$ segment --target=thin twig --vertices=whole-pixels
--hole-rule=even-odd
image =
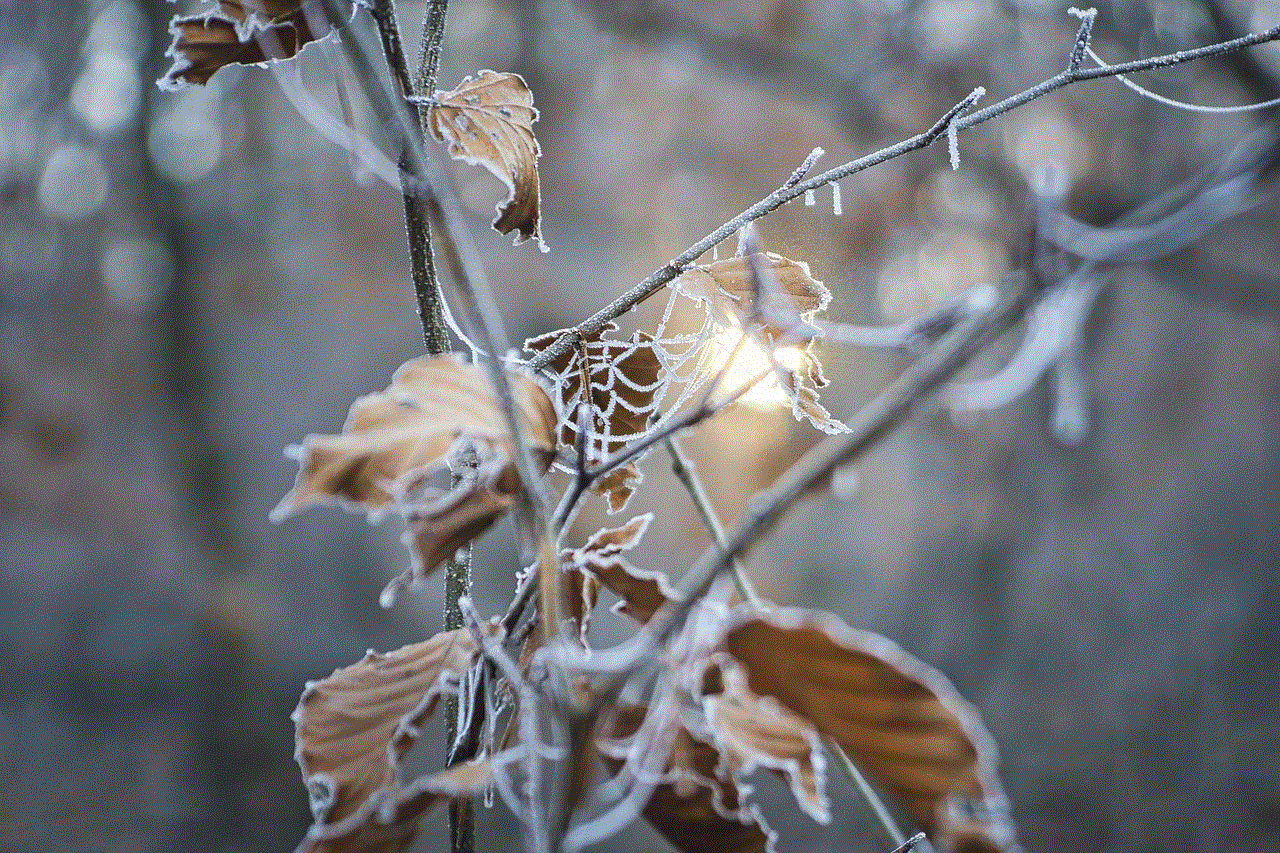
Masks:
[[[1069,68],[1033,87],[990,106],[957,118],[955,111],[970,100],[971,96],[955,106],[927,131],[798,183],[789,180],[776,190],[716,229],[583,322],[568,330],[550,346],[530,360],[530,366],[537,370],[566,353],[575,333],[587,337],[596,334],[609,322],[625,313],[674,279],[699,257],[749,223],[807,192],[906,154],[930,146],[951,127],[958,131],[965,130],[1072,83],[1179,64],[1220,55],[1280,39],[1280,25],[1265,31],[1204,47],[1101,68]]]
[[[724,547],[724,528],[706,492],[693,464],[674,437],[668,437],[664,443],[672,460],[672,471],[684,486],[717,547]],[[736,557],[731,563],[730,569],[734,583],[742,599],[758,610],[762,604],[740,561]]]
[[[893,853],[910,853],[919,845],[927,845],[927,839],[924,832],[919,832],[890,852]]]
[[[406,178],[410,175],[422,177],[421,170],[411,168],[408,153],[403,151],[400,158],[401,187],[413,285],[425,345],[429,354],[438,356],[452,349],[444,314],[444,303],[435,266],[431,229],[423,201]],[[417,84],[410,79],[393,0],[376,0],[371,9],[379,31],[386,60],[403,100],[434,91],[434,68],[438,64],[448,0],[433,0],[429,17],[435,24],[424,32],[422,49],[424,61],[420,66]],[[450,630],[462,627],[463,617],[458,602],[471,594],[471,549],[468,544],[463,557],[449,561],[445,569],[444,629]],[[455,798],[449,805],[450,840],[452,853],[474,853],[475,836],[472,806],[470,798]],[[446,741],[449,745],[447,761],[450,765],[473,758],[478,741],[468,730],[465,747],[459,749],[458,721],[461,702],[468,701],[460,695],[447,697],[446,706]],[[405,127],[402,145],[422,148],[426,135],[426,110],[415,106],[418,120],[415,133]],[[481,710],[472,696],[470,707],[464,709],[477,718]],[[423,69],[427,55],[433,60],[430,77],[425,77]]]
[[[430,0],[427,13],[424,19],[422,41],[416,83],[416,94],[421,97],[432,97],[436,86],[448,4],[448,0]]]
[[[863,798],[871,808],[877,821],[898,850],[908,849],[906,836],[901,830],[881,799],[838,742],[829,737],[823,737],[823,744],[834,755],[844,771],[858,789]],[[923,834],[916,836],[922,838]]]

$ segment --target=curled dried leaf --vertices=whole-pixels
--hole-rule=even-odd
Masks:
[[[663,572],[640,570],[628,562],[622,554],[636,547],[653,517],[651,512],[632,519],[620,528],[598,530],[581,548],[562,552],[562,560],[568,565],[597,579],[599,583],[620,597],[615,609],[628,615],[642,623],[647,622],[660,607],[678,594]]]
[[[791,316],[806,321],[828,306],[831,295],[825,285],[812,277],[807,263],[795,261],[769,251],[761,256],[739,256],[688,269],[676,281],[676,287],[688,296],[704,303],[711,314],[722,326],[733,327],[748,319],[761,328],[770,342],[798,330],[782,323]],[[778,289],[767,295],[772,301],[757,310],[755,303],[756,284],[751,262],[761,258]]]
[[[475,762],[459,764],[431,775],[422,777],[380,799],[371,799],[358,811],[335,824],[314,824],[297,853],[401,853],[412,844],[420,820],[439,804],[447,800],[478,794],[494,782],[495,760],[487,759]]]
[[[601,586],[600,582],[595,578],[569,566],[563,566],[564,586],[568,600],[566,614],[575,622],[577,639],[584,648],[587,644],[587,637],[593,612]]]
[[[221,0],[215,8],[201,15],[173,18],[169,28],[174,40],[166,55],[174,58],[174,63],[160,83],[162,88],[175,89],[187,84],[204,84],[220,69],[230,64],[257,65],[294,56],[309,42],[326,36],[342,22],[329,22],[322,3],[312,0]]]
[[[398,369],[387,391],[362,397],[354,403],[341,436],[308,436],[297,451],[300,467],[295,486],[271,515],[277,521],[315,503],[335,503],[379,517],[394,502],[410,523],[408,542],[415,559],[412,568],[389,585],[383,599],[388,604],[398,589],[427,574],[461,547],[482,533],[510,507],[520,481],[510,460],[511,442],[499,404],[482,369],[450,356],[414,359]],[[553,404],[539,385],[526,376],[511,374],[511,385],[518,412],[544,472],[550,463],[556,428]],[[474,450],[480,466],[451,488],[448,482],[449,467],[461,444]],[[442,476],[443,486],[429,484]]]
[[[361,662],[337,670],[326,679],[308,684],[293,715],[296,728],[296,757],[309,793],[317,827],[335,824],[374,808],[397,785],[400,761],[416,741],[419,726],[432,715],[441,692],[456,686],[480,654],[470,630],[448,631],[388,654],[369,653]],[[313,848],[317,850],[357,849],[337,846]]]
[[[483,370],[454,356],[412,359],[397,370],[388,389],[362,397],[353,403],[341,436],[308,435],[298,452],[300,468],[295,487],[272,513],[276,521],[312,504],[335,503],[376,515],[404,493],[407,486],[422,479],[418,473],[445,458],[458,439],[465,434],[478,445],[502,451],[510,459],[510,440],[498,401]],[[529,437],[547,465],[555,437],[555,412],[543,389],[526,376],[511,374],[512,391]]]
[[[412,556],[410,567],[388,583],[381,595],[382,606],[391,607],[400,591],[426,578],[441,564],[454,556],[457,551],[477,538],[512,507],[517,486],[515,471],[503,455],[484,461],[455,487],[448,490],[427,488],[404,506],[403,510],[408,527],[403,539]],[[441,460],[422,472],[425,476],[434,473],[448,474],[448,461]]]
[[[794,416],[830,434],[846,432],[848,428],[819,403],[817,389],[828,384],[813,348],[814,327],[810,324],[816,314],[826,308],[832,296],[823,283],[813,278],[807,264],[772,253],[756,253],[689,268],[674,283],[678,291],[703,304],[710,318],[722,329],[722,339],[736,339],[743,330],[766,352],[776,378],[775,384],[790,402]]]
[[[591,434],[586,444],[588,462],[599,462],[646,432],[650,414],[655,410],[665,385],[661,363],[652,337],[642,332],[635,332],[629,342],[605,337],[618,330],[617,324],[609,323],[593,337],[584,339],[546,366],[556,377],[561,444],[575,447],[578,428],[577,414],[580,405],[585,403],[589,406]],[[591,490],[606,497],[609,513],[622,512],[643,475],[633,460],[594,481]],[[523,348],[536,353],[545,349],[568,330],[560,330],[526,340]]]
[[[751,692],[773,698],[839,744],[863,771],[907,807],[927,831],[936,832],[944,847],[951,850],[963,841],[971,850],[1010,851],[1018,849],[1007,813],[1007,803],[995,771],[995,746],[977,714],[941,674],[912,657],[884,637],[853,630],[829,614],[781,608],[766,614],[741,614],[725,635],[726,649],[741,665]]]
[[[531,127],[538,117],[530,90],[518,74],[482,70],[474,77],[467,77],[454,91],[437,92],[428,112],[429,129],[438,141],[447,142],[450,156],[485,168],[506,184],[509,196],[497,206],[498,216],[491,225],[502,234],[517,231],[516,243],[535,237],[540,242],[540,192],[537,159],[542,152]]]
[[[826,824],[830,819],[829,803],[825,793],[825,764],[819,737],[815,729],[804,719],[773,700],[757,696],[740,683],[734,683],[724,693],[707,697],[703,702],[708,729],[722,756],[721,773],[735,780],[758,767],[764,767],[781,775],[787,782],[799,805],[815,820]]]
[[[667,759],[657,773],[660,782],[654,788],[642,812],[646,819],[677,849],[686,853],[721,851],[728,853],[764,853],[771,848],[772,831],[763,822],[757,808],[744,803],[735,782],[716,777],[722,754],[714,746],[695,737],[683,726],[674,723],[674,731],[665,733],[671,740]],[[646,709],[641,706],[621,706],[616,711],[611,730],[601,745],[602,758],[614,773],[618,772],[626,762],[619,755],[625,753],[609,740],[621,741],[633,736],[645,722]]]

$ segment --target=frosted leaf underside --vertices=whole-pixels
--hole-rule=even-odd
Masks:
[[[395,795],[400,784],[399,763],[416,741],[419,726],[432,715],[442,692],[456,686],[479,654],[475,641],[469,630],[454,630],[385,654],[368,653],[363,660],[335,671],[330,677],[308,684],[293,715],[296,728],[296,756],[311,798],[316,827],[360,822],[382,802]],[[341,850],[400,849],[351,847],[317,837],[324,834],[317,829],[306,849],[310,853],[334,853]]]
[[[175,17],[169,25],[174,40],[166,55],[174,57],[174,64],[160,82],[163,88],[176,88],[186,84],[205,84],[219,70],[228,65],[257,65],[294,56],[309,42],[325,37],[339,25],[329,22],[319,0],[221,0],[215,8],[201,15]]]
[[[760,821],[758,811],[744,803],[735,782],[716,778],[721,755],[716,747],[695,737],[683,726],[673,724],[674,730],[665,734],[672,740],[666,760],[657,771],[659,781],[641,812],[666,840],[683,853],[714,851],[726,853],[767,853],[772,832]],[[641,729],[647,709],[641,706],[622,706],[617,709],[610,737],[618,739],[628,738]],[[626,763],[605,743],[601,757],[616,774]]]
[[[454,356],[412,359],[397,370],[388,389],[355,400],[341,435],[308,435],[298,453],[300,466],[295,486],[272,514],[277,521],[313,504],[334,503],[377,517],[394,505],[410,524],[409,544],[415,558],[412,568],[389,586],[389,593],[426,574],[485,530],[510,507],[519,482],[506,422],[485,371]],[[514,372],[508,376],[521,425],[544,472],[549,467],[557,423],[552,403],[536,381]],[[461,482],[450,485],[451,466],[463,443],[471,447],[478,459],[478,468],[463,470]]]

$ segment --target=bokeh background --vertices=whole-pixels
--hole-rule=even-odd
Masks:
[[[398,528],[316,509],[275,527],[266,518],[295,473],[280,451],[308,433],[337,431],[353,398],[385,386],[395,366],[423,351],[409,283],[399,194],[371,180],[292,111],[268,71],[226,69],[207,88],[158,92],[173,5],[159,0],[0,0],[0,806],[0,849],[16,851],[291,851],[309,821],[288,716],[306,679],[439,630],[441,593],[428,587],[384,612],[376,592],[406,564]],[[1004,408],[960,420],[928,406],[860,463],[853,493],[805,504],[746,563],[772,599],[834,610],[854,625],[884,633],[948,674],[982,712],[998,743],[1022,843],[1031,851],[1280,850],[1280,204],[1274,195],[1180,252],[1149,265],[1111,269],[1085,336],[1092,428],[1077,446],[1063,446],[1051,428],[1052,396],[1043,384]],[[454,172],[515,340],[577,321],[781,182],[818,145],[827,167],[918,132],[978,84],[997,99],[1061,70],[1077,24],[1060,6],[1035,0],[833,0],[829,2],[454,2],[450,6],[442,86],[480,67],[522,72],[539,105],[546,255],[487,230],[500,186],[478,169]],[[1225,154],[1241,136],[1276,113],[1212,116],[1175,111],[1104,80],[1070,87],[962,135],[959,172],[940,145],[844,180],[839,217],[828,192],[780,210],[760,224],[766,247],[808,263],[836,294],[830,316],[851,322],[897,321],[1023,264],[1029,182],[1050,162],[1066,169],[1070,214],[1103,225]],[[1227,0],[1119,0],[1101,5],[1094,45],[1110,62],[1177,50],[1276,25],[1280,3]],[[727,517],[818,438],[783,411],[728,412],[686,443]],[[1201,103],[1236,104],[1280,96],[1280,47],[1274,46],[1144,76],[1160,92]],[[784,851],[887,850],[864,810],[836,781],[836,821],[821,828],[786,806],[773,779],[760,779]],[[638,563],[678,573],[706,544],[658,453],[632,509],[661,512]],[[900,355],[826,349],[827,406],[849,415],[905,365]],[[512,533],[502,526],[478,546],[478,603],[498,610],[511,590]],[[302,57],[307,84],[333,107],[341,54],[311,47]],[[423,4],[400,3],[401,27],[415,46]],[[658,837],[638,827],[618,847],[661,850]],[[976,366],[992,372],[1018,343],[1012,335]],[[494,816],[481,840],[507,844],[511,821]],[[420,850],[447,849],[437,822],[422,834]]]

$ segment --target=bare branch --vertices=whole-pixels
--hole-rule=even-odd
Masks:
[[[1175,65],[1221,55],[1252,46],[1280,39],[1280,25],[1262,32],[1192,50],[1094,69],[1069,68],[1033,87],[990,106],[959,118],[955,117],[973,95],[953,107],[927,131],[798,183],[785,182],[782,186],[713,231],[586,320],[569,330],[557,341],[530,360],[530,367],[539,369],[565,353],[571,345],[574,333],[589,337],[673,280],[700,256],[751,222],[810,191],[911,152],[930,146],[951,127],[958,132],[979,124],[1063,87],[1080,81]]]
[[[1073,49],[1070,56],[1068,70],[1073,72],[1079,69],[1085,55],[1089,51],[1092,31],[1097,15],[1097,9],[1091,7],[1083,11],[1072,7],[1068,9],[1068,13],[1079,18],[1081,22]]]

